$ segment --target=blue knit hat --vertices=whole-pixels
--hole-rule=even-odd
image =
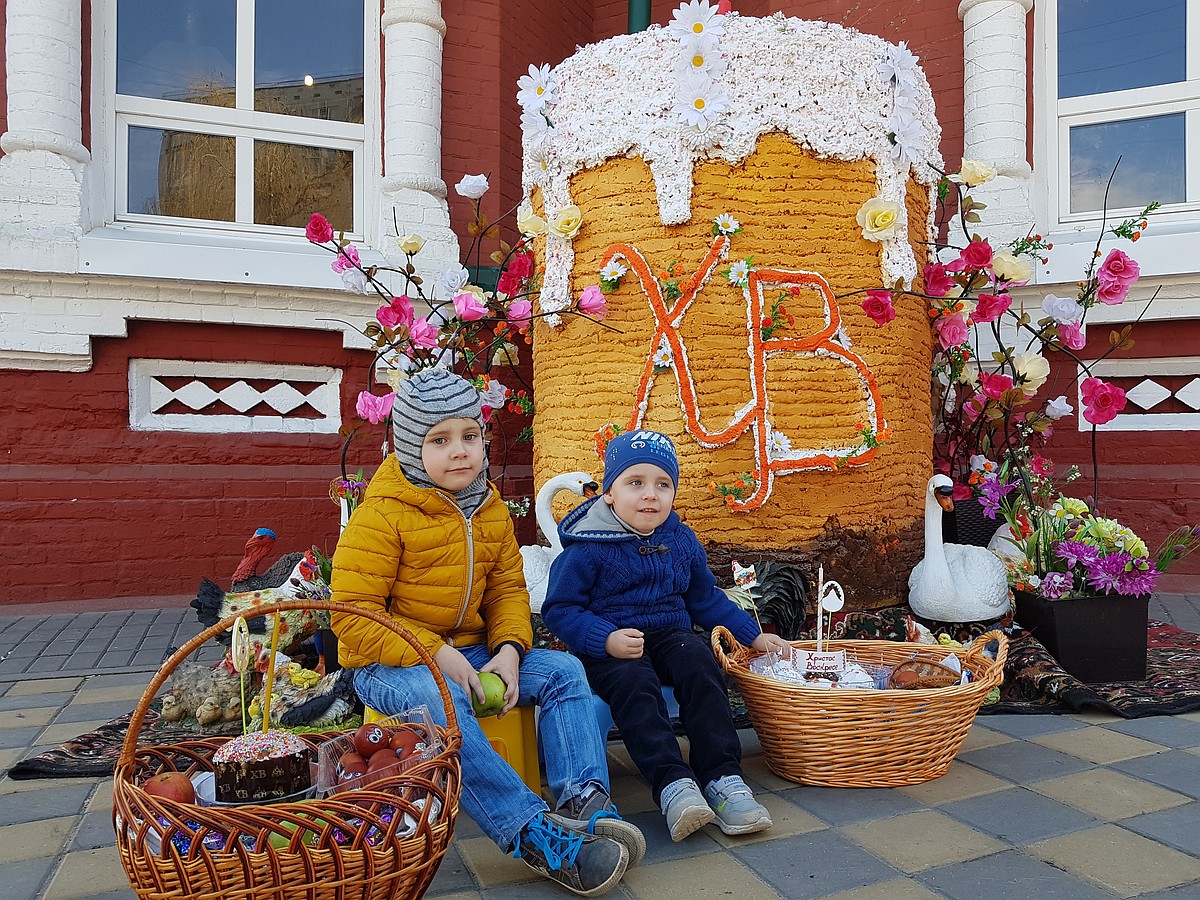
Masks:
[[[609,442],[605,454],[605,466],[602,491],[607,492],[622,472],[634,465],[646,463],[655,465],[667,472],[676,488],[678,484],[679,468],[675,449],[669,437],[655,431],[637,430],[617,435]]]

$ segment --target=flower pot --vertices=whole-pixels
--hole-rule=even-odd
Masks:
[[[1114,594],[1075,599],[1049,600],[1027,591],[1014,591],[1016,603],[1016,621],[1031,632],[1055,658],[1063,669],[1084,683],[1145,680],[1146,675],[1148,597],[1131,597]]]
[[[982,547],[986,547],[1000,525],[1004,524],[1003,518],[990,519],[984,514],[981,503],[977,499],[972,498],[955,502],[954,511],[943,513],[943,532],[945,542]]]

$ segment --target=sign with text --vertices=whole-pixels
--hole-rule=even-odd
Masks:
[[[795,654],[794,663],[797,669],[803,672],[818,672],[843,671],[846,667],[846,650],[818,652],[814,651],[797,650]]]

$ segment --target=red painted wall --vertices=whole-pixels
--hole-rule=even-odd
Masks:
[[[337,475],[341,439],[336,435],[216,435],[130,431],[128,423],[128,359],[134,357],[277,362],[344,367],[343,420],[355,421],[353,407],[368,356],[342,348],[341,334],[293,329],[131,322],[127,339],[103,338],[93,341],[94,368],[82,374],[0,371],[0,390],[9,401],[0,423],[0,545],[9,549],[0,568],[0,604],[120,596],[176,595],[194,591],[202,575],[227,583],[253,529],[264,525],[277,531],[279,555],[316,544],[332,551],[337,535],[337,509],[328,497],[329,481]],[[351,447],[351,464],[372,470],[378,461],[379,429]]]

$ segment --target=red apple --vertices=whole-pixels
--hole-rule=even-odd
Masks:
[[[195,789],[189,777],[181,772],[167,771],[156,774],[143,783],[142,788],[149,794],[181,803],[195,803],[196,798]]]

